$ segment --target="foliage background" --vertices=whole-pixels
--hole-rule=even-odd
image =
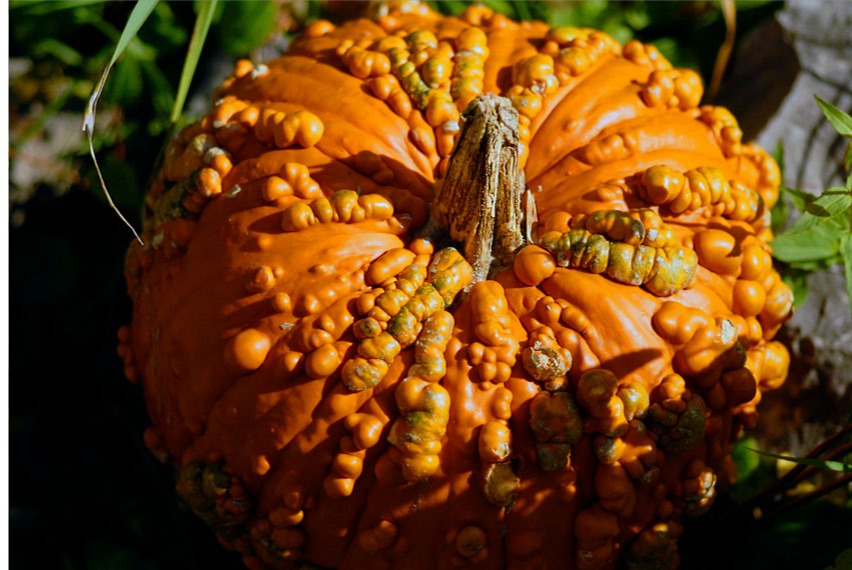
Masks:
[[[147,424],[140,387],[124,381],[120,359],[115,354],[117,328],[129,320],[130,308],[122,276],[123,254],[132,236],[109,209],[100,192],[79,128],[86,101],[110,55],[133,4],[125,1],[57,0],[10,3],[10,233],[9,237],[10,285],[10,568],[100,569],[241,568],[239,558],[222,551],[207,528],[179,503],[173,491],[173,473],[149,455],[140,438]],[[168,119],[198,4],[187,2],[161,2],[112,74],[100,104],[95,143],[107,183],[120,208],[137,228],[143,190],[170,127]],[[721,497],[715,511],[689,528],[682,549],[685,568],[826,568],[849,543],[850,511],[824,500],[757,527],[733,507],[775,477],[775,463],[741,450],[746,482],[733,495]],[[725,36],[725,24],[717,1],[629,2],[594,0],[582,2],[486,2],[516,17],[545,19],[553,24],[577,24],[604,29],[622,42],[634,37],[655,43],[676,65],[699,69],[709,85],[716,56]],[[304,22],[321,16],[337,19],[362,7],[350,2],[263,1],[222,3],[203,54],[187,115],[206,105],[211,88],[238,56],[261,60],[273,55]],[[781,2],[750,1],[737,4],[738,39],[771,21]],[[464,8],[464,2],[439,0],[432,4],[448,14]],[[730,75],[721,84],[720,96],[737,91]]]

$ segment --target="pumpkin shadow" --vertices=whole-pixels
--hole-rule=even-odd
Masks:
[[[601,361],[601,368],[609,370],[621,378],[638,370],[651,362],[664,356],[661,350],[647,348],[623,354],[611,359],[605,361]]]
[[[310,166],[310,174],[327,195],[341,189],[355,189],[359,187],[366,193],[372,193],[383,188],[391,188],[404,189],[421,198],[431,197],[434,180],[434,170],[437,165],[431,165],[431,177],[390,155],[369,150],[363,150],[344,159],[333,159],[327,163]],[[416,166],[418,157],[409,156]],[[418,152],[415,147],[411,151]],[[420,159],[425,162],[425,156]]]
[[[248,229],[250,232],[254,232],[262,234],[278,234],[283,232],[281,223],[283,210],[280,210],[259,218],[249,224]],[[242,251],[262,251],[256,241],[247,240],[240,249]]]

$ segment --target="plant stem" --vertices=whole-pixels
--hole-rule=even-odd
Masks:
[[[423,233],[430,235],[443,231],[449,233],[450,239],[462,244],[462,253],[474,270],[474,283],[486,279],[496,271],[509,265],[516,250],[524,244],[522,200],[525,186],[524,177],[519,165],[518,115],[508,99],[491,94],[478,96],[462,114],[462,129],[450,158],[446,176],[437,182],[429,220]]]

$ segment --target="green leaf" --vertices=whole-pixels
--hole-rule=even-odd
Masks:
[[[464,11],[468,4],[462,0],[435,0],[429,3],[435,10],[441,13],[453,16],[458,15]]]
[[[175,124],[181,115],[190,84],[194,75],[201,53],[217,5],[219,0],[212,0],[201,3],[199,10],[182,72],[174,105],[170,119]]]
[[[641,30],[649,26],[652,22],[651,17],[646,7],[641,2],[629,2],[624,6],[625,10],[624,15],[624,22],[634,30]]]
[[[782,280],[788,286],[792,292],[794,297],[794,306],[797,308],[803,306],[809,292],[808,277],[808,271],[797,268],[788,268],[782,274]],[[815,267],[811,270],[819,268]]]
[[[143,90],[143,80],[140,67],[140,61],[128,52],[122,60],[115,66],[112,77],[112,81],[105,85],[103,93],[104,100],[108,103],[126,106],[138,102]]]
[[[783,179],[783,175],[785,170],[785,158],[783,142],[782,140],[778,140],[775,148],[772,155],[778,165]]]
[[[760,465],[760,457],[751,452],[751,448],[759,444],[753,437],[749,437],[736,442],[732,451],[731,456],[737,466],[737,472],[738,480],[747,479]]]
[[[852,473],[852,464],[843,463],[839,461],[823,460],[783,455],[751,448],[754,452],[765,456],[788,461],[807,466],[811,466],[833,471],[845,473]]]
[[[37,56],[50,55],[58,60],[66,66],[76,66],[81,64],[83,60],[83,56],[74,48],[54,38],[47,37],[38,42],[33,48],[33,53]]]
[[[789,233],[797,233],[809,230],[812,226],[821,225],[828,226],[847,231],[850,227],[850,209],[852,209],[852,193],[841,187],[833,187],[806,205],[803,214],[797,222],[790,228]]]
[[[699,53],[696,47],[686,43],[679,43],[677,39],[673,37],[668,36],[653,40],[650,43],[656,47],[662,54],[667,59],[676,67],[683,67],[695,70],[700,69],[700,62]],[[663,2],[657,2],[660,4],[667,4]]]
[[[141,63],[141,68],[151,87],[151,100],[157,117],[168,117],[174,104],[174,89],[159,67],[153,62],[146,61]]]
[[[852,173],[852,141],[850,141],[846,148],[844,160],[844,168],[848,173]],[[847,188],[851,187],[847,181]]]
[[[822,99],[816,93],[814,96],[824,115],[840,135],[847,137],[852,137],[852,117],[839,109],[832,104]]]
[[[776,467],[775,462],[752,452],[750,448],[759,446],[757,440],[751,436],[735,442],[731,455],[737,467],[737,475],[735,484],[731,489],[730,495],[734,502],[740,504],[751,498],[761,489],[765,488],[777,479]]]
[[[760,8],[767,5],[770,5],[776,2],[776,0],[738,0],[737,5],[738,11],[748,10],[752,10]]]
[[[843,235],[843,230],[826,224],[812,225],[807,230],[796,232],[788,231],[776,237],[772,242],[773,256],[783,262],[794,264],[830,260],[838,255],[839,238]]]
[[[839,239],[850,231],[850,210],[852,206],[852,194],[841,187],[833,187],[816,199],[795,191],[785,191],[794,202],[806,201],[802,206],[804,213],[790,229],[777,236],[772,243],[774,257],[803,269],[813,269],[807,265],[825,266],[829,264],[839,262]]]
[[[599,28],[611,36],[619,42],[625,44],[633,38],[633,33],[632,29],[623,23],[623,18],[619,15],[613,14],[600,24]]]
[[[155,11],[155,17],[150,24],[150,29],[156,41],[157,51],[159,56],[185,46],[188,40],[189,31],[182,21],[179,21],[167,2],[160,2]],[[149,40],[150,44],[154,40]]]
[[[789,218],[790,210],[787,197],[781,192],[778,200],[771,210],[770,213],[770,227],[774,235],[780,234],[784,229]]]
[[[307,2],[307,9],[299,14],[300,21],[311,21],[320,19],[324,17],[323,3],[319,2]],[[294,9],[300,4],[296,3],[292,4]],[[466,6],[463,5],[459,12],[460,14]]]
[[[143,42],[137,37],[129,42],[125,53],[125,57],[131,56],[140,61],[155,61],[157,56],[157,49]]]
[[[840,251],[844,263],[847,293],[850,303],[850,309],[852,312],[852,234],[848,233],[841,238]]]
[[[517,16],[522,20],[528,21],[533,19],[529,6],[527,2],[517,2],[515,4]]]
[[[807,206],[815,199],[815,195],[795,189],[785,187],[781,187],[781,192],[789,198],[791,203],[798,211],[803,212],[807,211]]]
[[[515,17],[515,2],[508,0],[484,0],[482,3],[487,7],[499,13],[507,15],[511,17]]]
[[[229,54],[236,57],[244,57],[269,38],[276,26],[276,18],[279,7],[277,2],[264,0],[248,2],[223,2],[222,20],[226,25],[217,25],[215,29],[217,45]]]

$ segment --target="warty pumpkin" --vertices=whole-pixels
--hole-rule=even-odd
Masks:
[[[178,495],[252,568],[291,568],[307,563],[330,568],[675,568],[682,519],[708,510],[716,488],[736,476],[730,448],[744,427],[755,426],[760,395],[784,382],[788,353],[773,337],[791,310],[792,295],[771,266],[769,212],[778,195],[779,171],[771,156],[743,139],[734,117],[722,107],[700,106],[703,85],[694,71],[674,69],[653,46],[618,42],[600,31],[510,20],[482,6],[470,6],[460,17],[443,17],[418,4],[404,1],[367,20],[312,23],[281,58],[257,66],[243,59],[216,93],[212,110],[172,140],[146,196],[145,244],[131,243],[125,265],[133,322],[118,333],[128,378],[142,382],[152,425],[143,436],[152,453],[176,467]]]

